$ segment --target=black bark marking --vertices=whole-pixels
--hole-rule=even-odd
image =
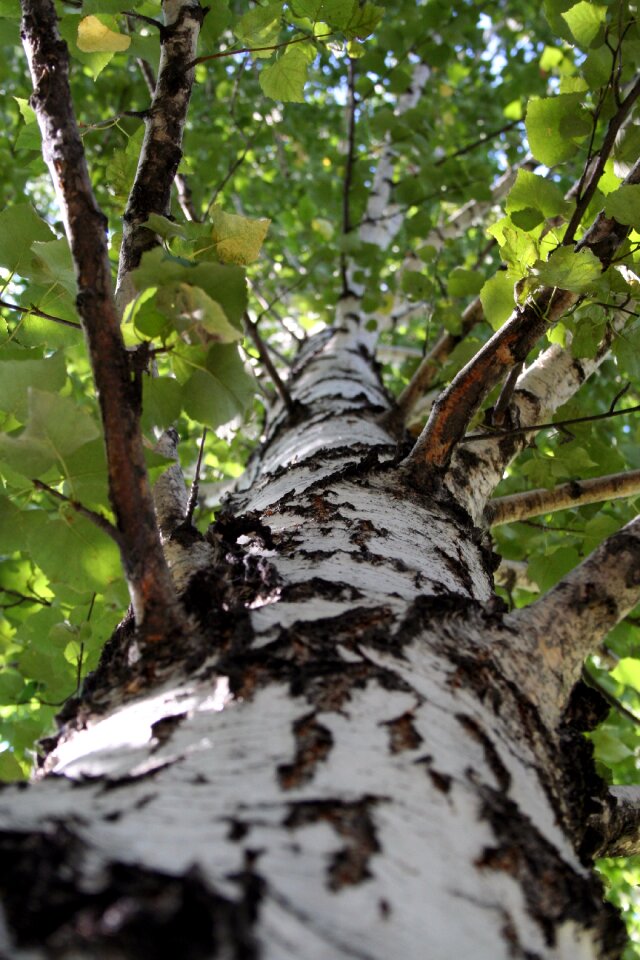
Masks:
[[[344,847],[335,854],[330,863],[327,873],[327,884],[330,890],[336,891],[346,886],[360,884],[372,875],[369,870],[369,862],[372,856],[380,850],[372,814],[373,808],[384,798],[372,796],[365,796],[360,801],[346,802],[337,799],[333,800],[293,803],[283,824],[291,830],[302,826],[323,821],[329,823],[344,841]]]
[[[238,960],[257,960],[258,950],[254,934],[264,883],[254,870],[250,855],[243,871],[230,878],[238,884],[239,897],[235,900],[213,891],[195,869],[182,878],[118,862],[106,865],[98,887],[93,881],[88,890],[82,874],[83,844],[67,827],[53,823],[46,832],[28,834],[0,833],[0,887],[9,931],[19,949],[36,945],[50,956],[104,956],[153,960],[207,960],[220,954]]]
[[[151,730],[153,738],[157,741],[152,750],[156,750],[170,739],[176,728],[187,718],[188,714],[185,712],[161,718],[151,725]]]
[[[428,767],[428,773],[433,784],[436,789],[445,794],[448,794],[451,788],[452,778],[450,775],[441,773]]]
[[[290,764],[281,765],[278,769],[278,780],[283,789],[288,790],[299,786],[310,781],[313,777],[318,764],[327,758],[333,745],[333,737],[329,729],[320,724],[317,720],[314,712],[294,722],[293,732],[296,743],[296,751],[294,761]]]
[[[477,721],[470,716],[459,713],[456,718],[468,734],[481,745],[488,766],[496,778],[499,788],[506,794],[509,790],[511,783],[511,775],[503,763],[493,742]]]
[[[556,930],[568,921],[590,930],[600,949],[598,956],[604,960],[618,960],[627,941],[625,927],[615,909],[609,903],[604,903],[602,886],[595,876],[582,876],[566,863],[552,845],[502,792],[481,786],[481,817],[489,822],[497,839],[496,847],[486,847],[476,864],[478,868],[504,871],[516,879],[524,895],[530,915],[540,925],[548,947],[553,948],[556,942]]]
[[[400,716],[384,723],[383,726],[387,726],[389,733],[389,745],[391,753],[398,753],[410,750],[417,749],[423,741],[423,738],[415,727],[412,711],[408,711]]]

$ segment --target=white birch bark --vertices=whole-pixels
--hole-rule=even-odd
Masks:
[[[394,462],[395,444],[375,420],[388,403],[357,336],[338,331],[306,344],[291,387],[306,413],[299,424],[274,416],[263,450],[208,537],[224,559],[196,576],[184,597],[207,639],[190,638],[150,675],[122,629],[46,761],[44,779],[28,789],[8,788],[0,796],[0,854],[20,870],[6,873],[1,952],[15,960],[184,956],[185,943],[194,957],[331,960],[442,960],[471,955],[481,960],[615,958],[625,936],[588,867],[590,844],[614,805],[591,770],[580,718],[549,727],[515,683],[527,644],[502,618],[491,591],[492,552],[456,505],[413,490]],[[134,945],[142,929],[146,953]],[[550,682],[541,671],[538,691]]]

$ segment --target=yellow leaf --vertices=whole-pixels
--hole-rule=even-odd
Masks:
[[[212,228],[212,240],[218,256],[223,263],[235,264],[244,266],[256,260],[270,224],[270,219],[251,219],[223,212],[221,208],[216,205],[211,212]]]
[[[83,18],[78,25],[77,45],[80,50],[87,53],[102,52],[121,52],[127,50],[131,42],[130,37],[114,31],[104,24],[95,16],[91,15]]]

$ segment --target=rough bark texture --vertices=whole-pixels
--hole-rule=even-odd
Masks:
[[[625,932],[589,867],[616,806],[593,771],[589,745],[582,735],[607,710],[592,691],[576,687],[560,720],[551,727],[516,682],[530,641],[506,618],[492,591],[492,546],[444,488],[417,491],[400,465],[403,444],[380,425],[390,406],[363,337],[347,321],[304,345],[290,382],[295,408],[276,412],[243,482],[205,538],[183,525],[168,535],[188,554],[191,544],[212,546],[216,560],[197,571],[186,588],[185,602],[201,625],[202,640],[191,638],[150,676],[148,665],[127,661],[132,631],[123,623],[78,702],[68,706],[59,738],[49,743],[40,784],[2,791],[1,876],[5,914],[0,950],[12,958],[261,958],[265,960],[371,960],[475,957],[479,960],[617,958]],[[629,818],[619,816],[616,833],[627,835]],[[540,671],[539,690],[552,681]]]
[[[178,167],[182,157],[182,140],[194,77],[194,68],[186,69],[195,57],[200,27],[205,13],[198,0],[163,0],[164,25],[161,30],[161,54],[157,81],[146,121],[146,130],[133,187],[125,209],[117,288],[121,310],[134,295],[128,276],[139,264],[144,252],[157,245],[157,236],[143,225],[152,213],[169,216],[171,192]]]
[[[146,640],[153,642],[165,634],[172,623],[177,633],[184,623],[175,599],[174,589],[162,553],[146,469],[139,423],[142,375],[150,356],[143,350],[132,353],[125,349],[113,295],[106,231],[106,218],[95,201],[81,141],[73,111],[69,81],[69,57],[66,44],[59,37],[55,7],[51,0],[23,0],[22,37],[30,68],[34,90],[31,100],[42,134],[44,155],[57,195],[75,265],[78,288],[77,306],[85,334],[101,411],[109,473],[109,493],[118,528],[118,540],[136,617]]]

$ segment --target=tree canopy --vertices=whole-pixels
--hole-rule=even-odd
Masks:
[[[479,400],[465,448],[500,437],[517,452],[495,496],[566,486],[555,507],[541,494],[539,515],[502,500],[491,517],[505,602],[521,607],[553,585],[610,534],[637,515],[640,498],[640,321],[636,306],[640,227],[639,25],[637,5],[629,0],[474,3],[469,0],[371,3],[358,0],[215,0],[196,29],[197,47],[172,51],[158,0],[56,2],[60,34],[68,45],[73,104],[97,204],[108,219],[109,257],[123,315],[121,328],[139,389],[146,464],[152,482],[171,464],[172,451],[156,446],[161,432],[176,428],[180,461],[188,476],[201,471],[197,524],[204,527],[259,440],[266,406],[274,394],[287,403],[286,374],[305,338],[331,324],[338,304],[358,288],[378,344],[387,389],[398,397],[411,435],[418,437],[433,408],[450,427],[455,418],[457,376],[513,314],[514,304],[539,321],[539,335],[517,347],[528,364],[554,343],[578,370],[593,372],[577,392],[569,388],[550,422],[524,434],[505,412],[513,385],[502,375]],[[95,347],[82,334],[77,271],[65,231],[65,206],[51,185],[20,29],[20,0],[0,0],[2,119],[7,134],[0,143],[0,172],[6,206],[0,214],[0,663],[0,776],[11,781],[28,775],[35,742],[50,729],[56,710],[98,662],[101,650],[130,600],[122,573],[95,380]],[[612,701],[612,713],[593,736],[601,773],[614,784],[637,781],[640,656],[636,612],[615,628],[584,671]],[[609,863],[618,900],[633,912],[633,865]],[[166,214],[154,213],[148,195],[174,165],[177,172]],[[595,488],[591,503],[578,482],[625,472],[626,479]],[[445,434],[432,444],[437,423],[427,428],[434,457],[449,458],[453,441]],[[173,141],[160,126],[167,102],[175,114]]]

